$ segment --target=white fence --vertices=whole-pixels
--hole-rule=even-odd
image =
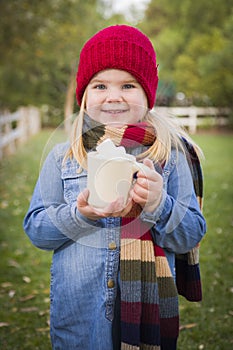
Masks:
[[[40,109],[33,107],[20,107],[15,113],[0,115],[0,161],[5,154],[14,153],[18,144],[27,141],[30,136],[39,132],[41,128],[41,120]],[[161,115],[166,115],[174,117],[177,117],[177,122],[181,125],[187,127],[189,132],[194,135],[199,125],[216,126],[227,125],[229,116],[232,111],[228,108],[198,107],[192,106],[190,107],[155,107],[154,110]]]
[[[40,109],[33,107],[20,107],[15,113],[11,114],[6,113],[0,116],[0,159],[2,159],[4,155],[10,154],[15,152],[18,144],[22,143],[28,140],[29,137],[39,132],[41,128],[41,122]]]
[[[228,117],[232,111],[228,108],[201,107],[189,106],[191,107],[155,107],[154,110],[161,115],[165,115],[173,117],[178,117],[177,122],[182,126],[187,127],[189,132],[193,135],[196,131],[198,126],[205,125],[210,127],[213,126],[220,126],[227,125],[228,121]]]

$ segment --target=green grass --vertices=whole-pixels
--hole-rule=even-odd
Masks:
[[[233,139],[232,135],[213,135],[208,134],[195,136],[195,140],[202,148],[205,154],[206,159],[203,163],[205,191],[204,202],[204,212],[207,222],[207,233],[201,244],[200,255],[203,289],[203,301],[200,303],[189,303],[182,300],[180,305],[181,311],[181,325],[188,325],[180,334],[179,345],[179,349],[192,350],[196,349],[219,350],[229,350],[233,348],[232,318],[233,314],[233,285],[232,278],[233,256],[232,252],[233,234],[233,196],[232,183],[233,167],[232,165]]]
[[[49,293],[51,253],[38,250],[32,246],[22,228],[23,217],[28,207],[33,188],[39,173],[41,162],[52,145],[65,136],[59,130],[51,135],[51,131],[44,131],[31,139],[29,143],[19,147],[16,155],[6,158],[1,162],[0,177],[1,190],[0,205],[0,298],[0,348],[6,350],[33,350],[37,349],[46,350],[51,350],[49,336]],[[233,310],[233,293],[232,270],[233,261],[232,250],[233,218],[232,202],[233,198],[232,184],[232,163],[233,141],[232,135],[207,135],[196,135],[195,139],[203,149],[206,159],[203,163],[205,178],[205,189],[204,212],[207,220],[208,232],[201,244],[201,265],[203,288],[203,301],[199,303],[190,303],[180,298],[181,322],[181,329],[178,350],[193,350],[197,349],[216,350],[229,350],[233,348],[232,322]]]
[[[49,330],[49,289],[50,277],[49,273],[51,257],[51,253],[39,250],[32,246],[29,240],[22,229],[23,218],[27,210],[32,192],[40,170],[41,163],[45,155],[52,146],[57,141],[64,138],[62,132],[57,129],[56,133],[49,131],[45,131],[31,139],[30,142],[18,148],[17,154],[4,159],[0,165],[0,182],[1,186],[0,193],[0,272],[0,349],[8,350],[25,349],[31,350],[39,349],[44,350],[50,349]]]

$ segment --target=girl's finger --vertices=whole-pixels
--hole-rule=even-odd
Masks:
[[[154,170],[154,165],[152,161],[153,160],[148,159],[150,158],[146,158],[143,160],[143,164],[150,168],[152,170]]]
[[[84,191],[83,191],[78,195],[77,199],[77,203],[79,207],[82,207],[88,205],[87,201],[88,199],[89,194],[89,190],[88,189],[84,189]]]

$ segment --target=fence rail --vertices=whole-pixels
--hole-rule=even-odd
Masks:
[[[189,106],[191,107],[155,107],[154,109],[156,113],[173,117],[177,117],[177,121],[179,125],[183,126],[188,128],[188,131],[192,134],[196,133],[197,127],[202,125],[206,125],[210,127],[213,126],[222,126],[228,124],[228,118],[231,112],[230,108],[227,108],[203,107]]]
[[[18,144],[27,141],[29,137],[39,132],[41,128],[41,120],[40,109],[33,107],[22,107],[12,114],[6,114],[0,115],[0,160],[7,154],[14,153]],[[195,133],[199,125],[204,125],[208,122],[208,126],[223,125],[227,125],[229,116],[232,111],[228,108],[200,107],[190,106],[192,107],[155,107],[154,111],[162,115],[166,115],[176,117],[177,122],[181,125],[188,128],[188,130],[191,134]]]
[[[4,155],[10,154],[15,152],[18,144],[22,143],[28,140],[30,136],[31,136],[39,132],[41,128],[41,118],[39,109],[34,107],[20,107],[16,112],[11,114],[7,113],[0,115],[0,161]]]

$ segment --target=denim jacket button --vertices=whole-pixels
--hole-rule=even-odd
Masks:
[[[109,243],[109,249],[111,250],[115,250],[117,247],[116,242],[112,241],[114,242]]]
[[[110,279],[109,279],[107,283],[108,288],[113,288],[115,285],[114,280]]]

